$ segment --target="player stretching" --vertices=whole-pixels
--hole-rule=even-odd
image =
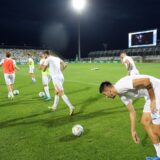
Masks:
[[[34,73],[34,62],[30,53],[27,54],[29,58],[28,58],[29,72],[30,77],[31,76],[33,84],[34,83],[36,83],[36,81]]]
[[[128,75],[139,75],[139,73],[138,69],[137,69],[135,64],[132,58],[132,57],[129,56],[124,52],[123,51],[120,55],[121,63],[125,65],[127,69],[128,73]]]
[[[70,102],[68,98],[64,93],[63,85],[64,79],[61,69],[61,65],[62,65],[64,70],[66,68],[66,64],[59,58],[54,56],[51,56],[49,53],[49,51],[45,51],[46,52],[43,52],[45,59],[46,57],[46,62],[45,60],[43,71],[44,71],[49,67],[50,74],[55,88],[55,94],[54,103],[52,107],[50,107],[48,108],[54,111],[58,108],[57,107],[59,100],[59,96],[61,96],[63,100],[69,108],[70,110],[70,115],[72,115],[74,111],[74,107]]]
[[[4,67],[3,68],[5,81],[7,86],[8,92],[8,98],[14,99],[12,98],[14,98],[13,91],[13,87],[15,79],[15,69],[19,70],[19,69],[16,65],[16,64],[15,60],[14,60],[10,58],[11,56],[10,52],[7,52],[6,54],[6,58],[4,59],[0,62],[0,66]]]
[[[154,146],[157,153],[157,157],[147,157],[146,160],[160,160],[160,140],[159,142],[160,134],[160,80],[154,77],[145,75],[136,75],[134,76],[127,76],[121,79],[114,85],[111,83],[107,81],[103,82],[100,86],[100,92],[104,95],[109,98],[115,98],[116,95],[120,96],[122,102],[126,105],[129,112],[131,123],[131,134],[133,139],[135,143],[139,144],[139,138],[136,132],[136,113],[133,106],[132,101],[133,98],[144,97],[145,99],[145,103],[142,116],[141,118],[141,122],[149,136]]]
[[[42,71],[42,81],[44,88],[44,90],[46,94],[45,101],[47,101],[51,100],[51,97],[49,91],[49,86],[48,85],[51,79],[48,67],[45,72]],[[41,56],[40,64],[39,68],[42,70],[43,68],[43,67],[45,60],[43,53]]]

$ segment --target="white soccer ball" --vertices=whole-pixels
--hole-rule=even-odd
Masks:
[[[15,95],[19,95],[19,90],[14,90],[13,93]]]
[[[74,136],[80,136],[84,131],[83,127],[80,125],[78,124],[72,127],[72,132]]]
[[[39,97],[44,97],[45,95],[45,93],[43,92],[39,92]]]

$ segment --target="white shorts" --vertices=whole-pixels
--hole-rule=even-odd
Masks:
[[[130,76],[137,75],[139,75],[139,71],[136,69],[134,69],[130,71]]]
[[[43,85],[48,85],[51,79],[50,75],[42,75],[42,81]]]
[[[29,73],[34,73],[34,67],[29,67]]]
[[[64,90],[63,85],[64,81],[64,77],[62,76],[58,76],[56,77],[52,77],[52,80],[56,91],[63,91]]]
[[[4,74],[5,81],[7,85],[9,85],[14,84],[15,78],[15,74]]]
[[[150,104],[150,100],[148,100],[150,99],[146,100],[146,102],[144,106],[143,112],[150,113],[151,113]],[[156,96],[156,100],[157,98],[156,102],[156,106],[157,112],[159,112],[160,114],[160,96],[159,98],[158,100],[157,96],[156,92],[157,94],[157,89],[155,90],[156,94],[155,92]],[[160,118],[152,120],[152,123],[156,125],[160,125]],[[160,95],[160,93],[158,93],[159,95]],[[159,92],[160,92],[160,91],[159,90]]]

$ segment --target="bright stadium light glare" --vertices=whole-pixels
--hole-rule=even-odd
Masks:
[[[73,7],[76,11],[80,12],[85,8],[86,4],[86,0],[72,0],[72,3]]]

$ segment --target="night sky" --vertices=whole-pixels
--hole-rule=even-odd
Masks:
[[[77,51],[77,33],[78,15],[73,9],[71,5],[71,0],[0,0],[0,44],[4,43],[6,45],[18,45],[22,46],[25,44],[29,46],[34,46],[38,47],[43,46],[48,46],[56,51],[61,53],[65,58],[74,58]],[[121,49],[128,48],[128,33],[131,32],[152,29],[160,29],[160,0],[88,0],[88,4],[86,8],[81,16],[81,43],[82,57],[86,57],[89,52],[97,50],[104,50],[103,44],[106,43],[108,44],[108,49]]]

